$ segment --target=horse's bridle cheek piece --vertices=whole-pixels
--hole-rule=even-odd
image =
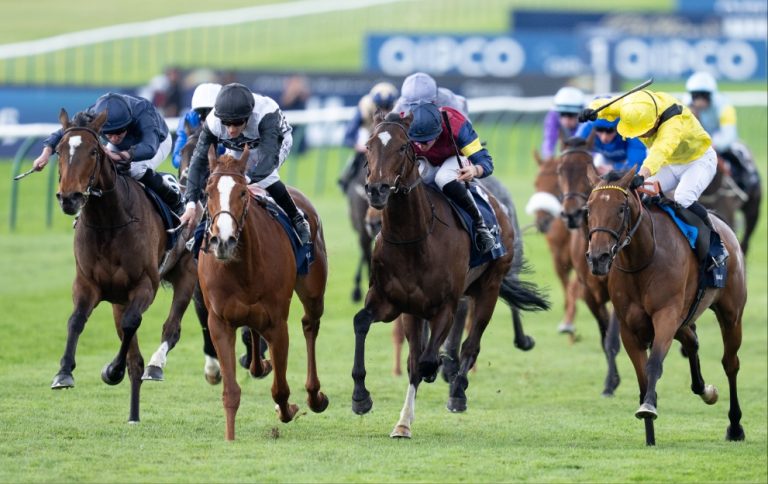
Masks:
[[[417,167],[415,152],[413,147],[410,142],[407,142],[399,148],[403,151],[403,157],[404,159],[400,166],[400,170],[393,181],[390,185],[390,191],[394,193],[402,193],[406,195],[416,187],[421,181],[421,176],[419,175],[415,181],[409,185],[402,185],[402,179],[405,174],[406,166],[410,164]],[[405,127],[399,123],[391,121],[383,121],[374,127],[373,131],[375,134],[382,125],[394,125],[401,129],[406,135],[407,140],[407,131],[405,131]]]
[[[247,194],[244,210],[239,219],[230,211],[226,210],[221,210],[212,215],[206,206],[206,211],[208,212],[209,216],[206,222],[205,235],[201,249],[204,253],[209,253],[210,245],[210,237],[213,236],[212,229],[215,219],[223,214],[229,215],[236,223],[237,227],[234,237],[236,243],[239,242],[239,238],[244,228],[246,218],[250,207],[251,197],[250,193],[248,191]],[[237,176],[244,177],[244,174],[238,173],[216,172],[218,173],[211,174],[211,177],[224,175],[231,176]]]

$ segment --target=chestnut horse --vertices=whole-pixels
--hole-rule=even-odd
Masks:
[[[712,223],[731,254],[727,262],[727,283],[723,289],[707,288],[698,306],[693,306],[697,293],[699,278],[699,263],[685,238],[669,216],[656,206],[645,208],[633,184],[634,172],[630,171],[616,181],[591,180],[596,185],[587,202],[589,231],[588,263],[594,275],[608,275],[608,291],[621,324],[622,342],[636,372],[640,390],[640,406],[634,416],[645,420],[646,445],[655,445],[653,421],[658,416],[656,385],[662,373],[662,365],[673,339],[680,341],[689,359],[692,382],[691,388],[706,404],[715,404],[718,393],[714,386],[705,384],[700,368],[697,337],[693,323],[708,307],[714,311],[720,326],[724,347],[722,362],[730,387],[729,425],[726,434],[726,440],[744,440],[744,432],[740,424],[741,414],[737,393],[738,353],[742,337],[742,317],[747,295],[743,258],[735,233],[721,220],[711,215]]]
[[[72,126],[64,109],[58,116],[64,130],[62,138],[56,149],[59,159],[60,176],[57,197],[64,213],[71,215],[81,214],[76,224],[74,243],[76,274],[73,286],[74,313],[69,317],[67,342],[60,368],[51,385],[53,389],[74,387],[75,353],[78,339],[90,314],[101,300],[112,303],[115,325],[122,342],[118,354],[104,367],[101,377],[106,384],[115,385],[122,381],[127,367],[131,383],[129,422],[139,422],[139,396],[142,379],[161,381],[167,354],[179,340],[181,319],[191,299],[196,277],[192,254],[184,249],[184,237],[180,237],[174,248],[164,259],[167,235],[162,220],[141,186],[130,177],[119,175],[115,166],[101,146],[98,133],[106,120],[106,111],[85,126]],[[162,279],[173,285],[173,298],[170,313],[163,326],[161,346],[152,357],[143,376],[144,364],[135,335],[141,323],[143,314],[153,301]]]
[[[601,348],[605,354],[608,370],[604,383],[603,396],[612,396],[620,381],[616,363],[616,356],[620,350],[619,331],[619,323],[614,314],[607,306],[610,301],[606,277],[593,275],[589,269],[585,256],[588,243],[588,234],[585,205],[592,188],[589,176],[597,177],[593,162],[593,158],[589,148],[591,144],[580,138],[573,138],[565,143],[569,145],[560,155],[560,161],[557,171],[560,189],[562,193],[562,217],[571,232],[569,253],[574,270],[582,286],[581,296],[595,318],[599,328]]]
[[[296,203],[308,217],[314,246],[314,259],[306,275],[298,275],[295,257],[287,234],[278,221],[250,194],[245,175],[248,152],[246,148],[239,160],[226,154],[217,159],[212,150],[209,155],[211,173],[206,189],[209,226],[204,244],[209,246],[199,254],[198,275],[208,315],[208,328],[220,362],[223,381],[223,403],[226,415],[226,440],[235,440],[235,417],[239,407],[241,391],[236,379],[235,337],[237,327],[248,326],[254,334],[260,334],[268,342],[271,361],[262,360],[258,347],[259,338],[252,338],[253,356],[250,366],[251,375],[258,378],[266,376],[274,367],[272,391],[279,419],[285,423],[290,422],[298,410],[297,405],[289,403],[290,390],[286,378],[288,350],[288,315],[293,292],[297,293],[304,309],[302,324],[307,350],[307,373],[306,386],[309,408],[315,412],[325,411],[329,401],[321,391],[316,366],[315,345],[323,312],[328,269],[325,243],[318,213],[304,195],[291,187],[290,192]]]
[[[394,112],[384,120],[379,116],[374,117],[375,127],[367,143],[368,155],[367,189],[370,205],[382,210],[382,229],[374,245],[371,279],[364,306],[354,317],[355,351],[352,375],[354,382],[352,409],[357,414],[367,413],[372,407],[371,396],[365,386],[365,339],[372,323],[376,321],[390,322],[400,316],[409,346],[408,368],[409,386],[399,420],[390,436],[410,438],[417,389],[421,381],[432,382],[436,379],[439,363],[439,349],[450,331],[459,299],[465,294],[474,300],[473,322],[469,336],[462,344],[459,372],[450,384],[449,411],[460,412],[466,410],[467,373],[479,355],[481,337],[489,322],[500,294],[509,303],[525,309],[548,307],[538,294],[524,286],[509,284],[504,278],[513,263],[512,249],[516,235],[497,201],[490,195],[490,200],[501,228],[502,243],[509,249],[503,256],[474,268],[469,269],[470,239],[445,198],[423,185],[414,151],[407,134],[413,116],[402,118]],[[428,336],[421,320],[429,320]]]
[[[527,214],[535,216],[535,224],[539,232],[544,234],[550,251],[555,272],[563,289],[564,301],[564,315],[559,330],[570,333],[572,343],[574,339],[574,323],[576,312],[576,304],[579,294],[579,283],[577,277],[571,277],[571,272],[573,268],[569,251],[570,233],[561,217],[562,206],[560,202],[562,195],[558,181],[557,171],[559,160],[558,156],[544,159],[535,150],[533,155],[539,167],[534,183],[535,193],[528,202],[526,208]]]

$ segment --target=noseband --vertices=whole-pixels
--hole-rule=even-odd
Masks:
[[[248,192],[244,209],[239,220],[230,210],[221,210],[209,217],[206,223],[206,231],[204,240],[201,248],[205,253],[209,253],[210,241],[210,237],[214,235],[212,231],[213,224],[217,217],[223,214],[229,215],[236,224],[236,231],[234,237],[236,243],[239,242],[239,238],[244,228],[245,220],[249,210],[251,197],[250,192]],[[215,172],[210,175],[210,178],[217,176],[227,176],[240,177],[246,180],[245,175],[238,172]]]
[[[405,151],[405,156],[406,160],[401,165],[399,172],[392,183],[388,184],[392,193],[402,193],[405,195],[409,194],[414,188],[420,184],[422,180],[420,174],[414,182],[408,185],[404,185],[401,183],[408,160],[412,163],[412,165],[417,166],[414,148],[408,140],[404,145]],[[392,121],[383,121],[375,126],[373,132],[376,133],[382,125],[394,125],[401,129],[408,139],[407,131],[404,126],[400,123]],[[368,192],[368,186],[366,183],[366,192]]]
[[[617,190],[624,194],[625,200],[623,204],[624,212],[622,223],[618,231],[605,227],[596,227],[589,230],[588,239],[591,243],[591,237],[593,233],[600,232],[605,232],[612,236],[616,242],[610,249],[612,264],[619,251],[630,244],[633,237],[642,223],[645,210],[636,191],[633,192],[640,208],[640,212],[634,226],[630,227],[631,223],[631,214],[629,204],[629,193],[625,188],[615,185],[607,185],[594,188],[593,192],[605,190]],[[655,254],[656,247],[655,238],[655,225],[651,216],[653,247],[653,252],[646,262],[642,267],[635,269],[625,269],[616,264],[617,269],[623,272],[631,273],[638,272],[646,268],[652,261]],[[623,232],[627,232],[622,241],[621,238]]]

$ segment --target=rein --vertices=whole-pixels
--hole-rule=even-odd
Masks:
[[[612,236],[617,242],[610,248],[612,263],[619,252],[630,244],[634,235],[641,225],[645,211],[641,201],[637,192],[633,192],[640,208],[640,213],[634,226],[630,227],[631,223],[631,213],[629,205],[629,193],[625,188],[615,185],[607,185],[594,188],[593,192],[605,190],[617,190],[624,194],[625,198],[623,206],[625,207],[623,220],[619,232],[606,227],[596,227],[590,230],[588,234],[588,241],[595,232],[605,232]],[[644,265],[639,268],[633,269],[625,269],[616,264],[617,269],[626,273],[634,273],[642,271],[650,265],[656,252],[655,228],[653,217],[649,217],[651,221],[652,236],[653,244],[653,252]],[[621,239],[621,232],[627,231],[623,241]]]
[[[403,162],[401,165],[399,172],[390,186],[390,191],[394,193],[402,193],[406,196],[408,194],[422,182],[421,176],[418,176],[416,180],[410,184],[405,186],[401,184],[401,180],[403,177],[407,163]],[[406,160],[411,162],[412,166],[417,166],[415,152],[410,142],[405,142],[405,156]],[[401,129],[407,138],[407,132],[404,126],[400,123],[392,121],[383,121],[374,127],[373,132],[376,132],[381,126],[388,125],[394,125]]]
[[[217,217],[221,215],[228,215],[235,221],[237,228],[234,237],[236,243],[239,243],[239,238],[245,226],[245,222],[250,206],[252,196],[248,192],[244,209],[239,220],[230,210],[221,210],[208,217],[205,230],[205,235],[201,249],[206,253],[209,253],[210,241],[210,237],[214,235],[212,231],[213,224]],[[245,175],[238,172],[216,172],[211,174],[209,178],[213,178],[215,176],[229,176],[240,177],[245,180]]]

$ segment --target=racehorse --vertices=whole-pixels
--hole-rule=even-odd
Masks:
[[[559,158],[555,157],[544,159],[534,150],[533,155],[539,167],[534,183],[535,192],[526,206],[526,213],[535,216],[535,224],[539,232],[544,234],[550,251],[555,271],[563,289],[564,299],[564,316],[560,325],[561,329],[570,333],[572,342],[574,341],[573,330],[573,324],[576,312],[576,303],[579,293],[579,283],[577,277],[571,277],[572,265],[569,249],[571,235],[561,216],[562,206],[560,202],[562,195],[558,181],[557,171]]]
[[[362,298],[361,284],[363,271],[365,268],[370,276],[370,263],[372,251],[372,236],[366,228],[365,220],[367,211],[369,206],[365,191],[365,170],[359,169],[346,188],[345,195],[347,199],[349,215],[353,229],[357,235],[357,240],[360,251],[360,255],[354,277],[352,296],[353,302],[359,302]],[[354,153],[356,157],[364,157],[365,153]],[[358,166],[357,161],[354,166]]]
[[[459,372],[450,384],[449,411],[460,412],[466,409],[467,372],[476,361],[481,337],[490,319],[499,296],[522,309],[544,308],[548,305],[537,293],[523,286],[512,286],[503,279],[514,262],[511,251],[490,262],[469,269],[470,239],[444,197],[422,184],[414,151],[407,134],[413,115],[401,118],[397,112],[385,117],[375,116],[372,134],[367,143],[367,192],[370,205],[382,210],[382,230],[374,245],[371,279],[364,306],[354,317],[355,344],[352,407],[356,414],[365,414],[372,408],[372,400],[365,386],[365,339],[372,323],[376,321],[390,322],[400,316],[409,346],[408,368],[409,385],[400,418],[390,436],[410,438],[417,388],[421,381],[432,382],[436,379],[439,363],[438,352],[452,325],[460,297],[465,294],[474,299],[473,321],[469,337],[463,342]],[[503,244],[511,249],[516,235],[495,198],[490,197],[490,202],[497,216]],[[429,320],[429,335],[425,334],[421,320]]]
[[[104,383],[115,385],[123,380],[127,366],[131,387],[129,422],[139,422],[139,396],[142,379],[161,381],[167,354],[179,340],[181,319],[190,301],[196,278],[192,255],[184,249],[182,236],[165,258],[167,234],[160,216],[140,185],[130,177],[119,175],[115,164],[109,159],[99,141],[99,132],[106,120],[106,112],[100,114],[87,125],[71,125],[66,111],[62,109],[59,118],[63,128],[63,136],[56,149],[59,159],[59,189],[57,195],[62,211],[69,215],[81,214],[76,223],[74,243],[76,274],[73,286],[74,311],[69,319],[67,342],[60,368],[51,385],[53,389],[74,387],[75,353],[78,339],[91,312],[100,301],[112,303],[114,320],[121,343],[117,356],[101,370]],[[154,299],[161,280],[169,281],[173,287],[173,298],[170,313],[163,326],[161,346],[153,355],[143,375],[144,363],[136,335],[144,313]]]
[[[616,363],[616,355],[620,349],[619,332],[619,322],[607,306],[610,300],[607,285],[607,278],[593,275],[589,269],[585,255],[588,243],[588,235],[585,205],[592,188],[589,175],[597,177],[590,148],[591,143],[580,138],[573,138],[566,142],[566,149],[561,152],[559,165],[557,171],[560,189],[562,193],[562,217],[571,231],[570,242],[570,257],[576,274],[583,287],[581,293],[583,299],[598,323],[601,346],[606,358],[608,369],[604,384],[603,396],[612,396],[620,381]]]
[[[722,362],[730,387],[729,425],[726,434],[726,440],[744,440],[744,432],[740,424],[741,414],[736,387],[739,362],[737,354],[742,338],[742,317],[747,295],[743,259],[735,234],[723,221],[711,216],[712,223],[730,252],[727,262],[727,283],[723,289],[706,288],[699,305],[695,304],[699,280],[699,263],[688,242],[669,216],[656,206],[647,209],[641,202],[633,181],[635,174],[631,171],[616,180],[591,179],[595,186],[587,202],[589,233],[588,263],[594,275],[608,275],[608,291],[621,324],[622,343],[635,369],[640,389],[640,406],[634,416],[645,421],[646,445],[655,445],[653,420],[658,416],[656,386],[662,372],[662,365],[673,339],[680,341],[688,357],[692,381],[691,389],[707,404],[713,404],[718,400],[715,386],[705,384],[700,368],[697,337],[694,322],[708,308],[713,310],[719,322],[724,348]]]
[[[743,183],[744,189],[735,181],[730,172],[729,161],[722,157],[718,156],[718,168],[715,176],[700,198],[701,203],[716,212],[731,227],[736,231],[736,212],[740,211],[743,216],[743,232],[740,244],[742,251],[746,256],[749,246],[749,242],[758,221],[762,198],[762,189],[759,174],[755,168],[754,161],[751,153],[743,143],[735,143],[731,150],[732,156],[738,156],[743,169],[755,171],[753,177],[746,176],[747,180]]]
[[[211,174],[206,188],[208,225],[204,247],[199,256],[198,275],[208,315],[208,327],[220,362],[223,381],[223,403],[226,415],[226,440],[235,440],[235,418],[239,405],[241,391],[235,376],[235,338],[237,326],[248,326],[254,334],[260,334],[268,342],[271,361],[262,359],[257,347],[253,349],[250,372],[255,378],[263,378],[274,368],[272,391],[279,419],[285,423],[292,421],[299,407],[288,402],[290,391],[286,378],[288,350],[288,315],[293,292],[297,293],[304,309],[302,324],[307,350],[307,377],[305,386],[308,394],[308,405],[313,412],[322,412],[327,408],[328,399],[321,391],[316,367],[315,344],[323,311],[328,268],[325,243],[319,216],[306,197],[295,189],[290,189],[292,197],[307,216],[311,226],[314,258],[306,275],[297,275],[297,265],[288,235],[271,214],[249,191],[245,174],[248,152],[247,148],[238,160],[226,154],[217,159],[213,149],[209,154]],[[252,345],[257,346],[259,338],[252,338]]]

